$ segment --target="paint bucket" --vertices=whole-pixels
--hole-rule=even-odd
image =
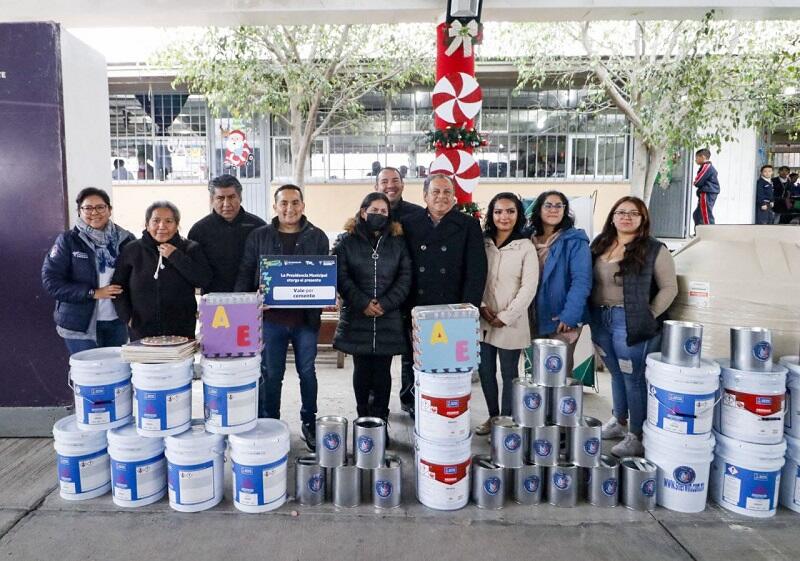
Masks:
[[[238,510],[248,513],[258,513],[273,510],[284,504],[287,493],[287,467],[290,444],[290,433],[288,424],[281,420],[264,418],[258,420],[254,428],[245,432],[230,435],[228,438],[233,477],[233,504]]]
[[[562,427],[574,427],[580,424],[582,413],[583,385],[575,379],[569,379],[565,385],[555,388],[551,419],[550,420],[555,424]]]
[[[512,417],[517,424],[523,427],[534,427],[546,425],[547,417],[547,392],[548,388],[535,384],[532,380],[525,378],[515,378],[512,382]]]
[[[656,495],[658,467],[654,463],[640,457],[628,457],[621,460],[619,470],[620,476],[622,504],[627,508],[638,511],[650,511],[656,508]]]
[[[261,375],[260,368],[260,356],[244,358],[218,359],[203,359],[202,364],[203,397],[206,431],[222,434],[231,434],[247,431],[255,427],[258,416],[258,383]]]
[[[479,508],[495,510],[503,508],[505,496],[506,478],[506,469],[493,463],[489,455],[477,455],[473,457],[472,466],[472,499]]]
[[[303,455],[295,459],[295,499],[297,503],[306,506],[316,506],[322,504],[325,498],[326,484],[325,468],[319,465],[316,454]]]
[[[108,452],[110,457],[113,503],[121,507],[136,507],[148,505],[158,501],[167,493],[167,471],[163,439],[139,436],[134,424],[130,423],[124,426],[109,430],[107,434],[108,444]]]
[[[665,362],[660,353],[651,353],[646,358],[647,404],[647,420],[651,425],[672,433],[693,435],[710,433],[712,426],[715,402],[719,385],[720,367],[715,361],[702,360],[699,367],[692,367],[675,365]]]
[[[788,368],[786,383],[786,388],[784,426],[784,433],[794,438],[800,438],[800,357],[796,356],[785,356],[780,359],[780,365]]]
[[[730,338],[731,358],[730,365],[731,369],[754,372],[771,372],[773,365],[771,331],[765,328],[755,327],[730,327]]]
[[[419,502],[430,508],[438,510],[456,510],[464,507],[469,500],[470,484],[471,437],[459,442],[447,443],[435,443],[415,435],[416,492]]]
[[[787,447],[780,488],[780,504],[787,508],[796,512],[800,513],[800,439],[786,435]]]
[[[770,372],[760,372],[746,371],[730,368],[727,361],[719,361],[722,367],[720,401],[716,411],[714,427],[717,432],[734,439],[759,444],[775,444],[781,442],[783,438],[785,407],[786,377],[787,368],[775,364]]]
[[[372,471],[372,483],[371,487],[372,503],[375,508],[394,508],[400,506],[402,491],[402,462],[398,455],[391,454],[387,454],[382,465]]]
[[[569,455],[570,462],[580,467],[591,468],[599,465],[602,448],[602,439],[601,432],[602,424],[598,419],[588,416],[584,416],[580,425],[574,427],[571,431]]]
[[[550,387],[557,387],[565,385],[567,374],[566,370],[567,366],[567,346],[563,341],[552,339],[535,339],[533,342],[533,366],[534,382],[538,385]]]
[[[661,345],[661,361],[672,365],[693,368],[701,367],[701,354],[703,326],[698,323],[672,320],[668,320],[663,323]]]
[[[53,429],[54,445],[57,455],[58,478],[61,498],[68,500],[83,500],[98,497],[106,493],[111,489],[109,456],[107,450],[107,439],[105,431],[84,431],[78,428],[75,414],[61,419],[55,423]]]
[[[516,424],[511,417],[496,417],[491,424],[491,460],[498,466],[506,468],[517,468],[523,466],[525,445],[525,433],[523,428]]]
[[[122,426],[130,422],[132,414],[132,394],[130,365],[122,361],[121,346],[91,349],[73,354],[69,359],[71,384],[74,393],[76,422],[79,430],[100,431]]]
[[[645,458],[659,467],[656,482],[658,504],[672,510],[689,513],[701,512],[705,507],[708,490],[710,464],[713,459],[713,452],[715,439],[711,433],[702,435],[676,435],[651,426],[645,422],[643,443],[645,448]]]
[[[168,490],[170,507],[179,512],[199,512],[213,507],[222,500],[224,492],[223,458],[225,449],[225,436],[206,432],[203,420],[193,420],[189,429],[180,434],[169,436],[165,439],[168,476]]]
[[[548,501],[550,505],[561,507],[572,507],[576,506],[578,498],[578,491],[580,483],[578,477],[578,468],[572,464],[566,463],[561,463],[556,466],[547,468],[548,480]]]
[[[711,495],[716,502],[725,509],[747,516],[762,518],[773,517],[776,512],[779,496],[781,469],[785,463],[786,443],[764,445],[738,441],[715,432],[716,443],[714,460],[711,469]]]
[[[432,374],[415,370],[415,432],[429,441],[456,441],[466,439],[470,433],[470,424],[471,372],[442,374]]]
[[[600,456],[597,466],[585,469],[588,475],[587,490],[586,498],[589,503],[595,506],[607,508],[617,507],[619,498],[619,461],[611,456],[605,455]]]
[[[354,462],[357,467],[364,469],[373,469],[379,467],[383,463],[385,451],[385,422],[381,419],[377,417],[360,417],[353,422],[353,452]]]
[[[132,381],[134,389],[134,412],[138,432],[143,436],[162,437],[178,434],[188,429],[191,421],[191,387],[193,376],[193,356],[179,362],[162,363],[154,364],[132,363]]]
[[[361,480],[362,470],[353,464],[335,467],[332,471],[332,499],[335,506],[349,508],[358,506],[361,502]]]
[[[528,461],[537,465],[544,466],[556,466],[559,462],[560,436],[561,438],[560,427],[552,425],[541,427],[537,427],[533,429],[533,439],[530,445],[530,449]]]
[[[513,500],[519,504],[528,505],[536,505],[541,503],[543,491],[543,483],[544,467],[527,463],[522,466],[511,471],[512,475],[513,487],[512,492]]]
[[[339,416],[323,416],[316,419],[316,433],[320,446],[318,446],[317,454],[319,463],[322,467],[329,468],[337,467],[346,464],[347,454],[347,444],[348,422],[346,418]]]

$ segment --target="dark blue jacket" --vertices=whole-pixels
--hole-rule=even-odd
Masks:
[[[49,253],[45,258],[42,268],[42,282],[45,289],[56,301],[54,316],[56,325],[71,331],[86,332],[89,328],[97,301],[89,296],[90,289],[98,289],[98,277],[95,252],[81,239],[77,227],[59,235]],[[135,237],[129,233],[120,246],[120,250]]]
[[[759,211],[761,206],[766,205],[769,207],[770,203],[773,203],[774,193],[774,186],[772,182],[762,177],[759,177],[756,184],[756,206]],[[770,208],[766,209],[770,211]]]
[[[720,187],[718,179],[717,171],[709,161],[702,164],[699,169],[693,183],[694,187],[697,189],[697,193],[704,192],[714,194],[720,193]]]
[[[584,231],[573,227],[563,231],[552,244],[542,272],[535,300],[536,326],[537,336],[556,332],[559,320],[572,327],[589,322],[588,299],[591,293],[593,280],[592,261],[588,237]]]

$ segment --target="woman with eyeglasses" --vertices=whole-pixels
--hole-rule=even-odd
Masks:
[[[603,439],[624,438],[610,450],[616,457],[641,456],[644,451],[641,439],[647,400],[645,372],[647,354],[656,351],[660,343],[660,333],[665,314],[678,292],[675,267],[671,254],[664,244],[650,236],[650,215],[643,201],[637,197],[627,196],[616,202],[610,212],[601,233],[592,244],[594,283],[591,299],[591,327],[592,339],[611,376],[612,386],[613,416],[601,427]]]
[[[112,209],[109,196],[103,189],[89,187],[80,191],[76,199],[78,215],[75,227],[59,235],[43,263],[42,274],[43,286],[56,301],[54,316],[57,332],[64,340],[70,355],[90,348],[120,346],[128,341],[128,333],[125,323],[119,319],[113,305],[113,299],[122,294],[122,287],[111,282],[118,258],[123,247],[135,238],[132,234],[111,221]]]
[[[589,321],[588,300],[592,286],[592,263],[588,237],[582,229],[575,228],[567,197],[559,191],[547,191],[538,196],[532,207],[530,224],[532,231],[532,240],[536,249],[539,263],[539,288],[530,314],[534,338],[559,339],[567,344],[567,372],[571,373],[574,365],[574,353],[583,325]]]
[[[531,336],[527,313],[528,308],[535,295],[538,282],[538,262],[533,244],[523,233],[525,218],[521,200],[514,193],[504,192],[494,196],[488,205],[484,229],[484,244],[488,265],[488,273],[480,309],[480,359],[479,374],[490,417],[475,429],[475,434],[484,435],[490,433],[492,420],[499,415],[508,416],[512,414],[512,380],[517,377],[521,351],[530,344]],[[499,357],[502,385],[502,398],[498,401],[497,362]]]

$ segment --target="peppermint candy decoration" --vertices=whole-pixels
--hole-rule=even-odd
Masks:
[[[467,193],[473,193],[477,186],[480,173],[478,164],[470,153],[462,150],[448,150],[436,157],[430,166],[429,171],[429,175],[438,174],[444,174],[452,177],[458,187]]]
[[[432,103],[436,116],[449,123],[459,124],[472,119],[480,112],[482,104],[482,92],[476,79],[471,75],[461,72],[453,72],[442,77],[436,84],[432,93]]]

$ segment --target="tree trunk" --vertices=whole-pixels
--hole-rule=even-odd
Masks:
[[[304,137],[305,121],[299,108],[292,106],[290,109],[290,146],[292,166],[292,178],[295,184],[302,188],[304,186],[305,162],[309,148],[308,144],[303,142]]]
[[[658,173],[665,159],[667,151],[666,148],[659,146],[651,146],[643,141],[634,133],[634,147],[631,174],[631,194],[640,198],[649,206],[649,203]]]

